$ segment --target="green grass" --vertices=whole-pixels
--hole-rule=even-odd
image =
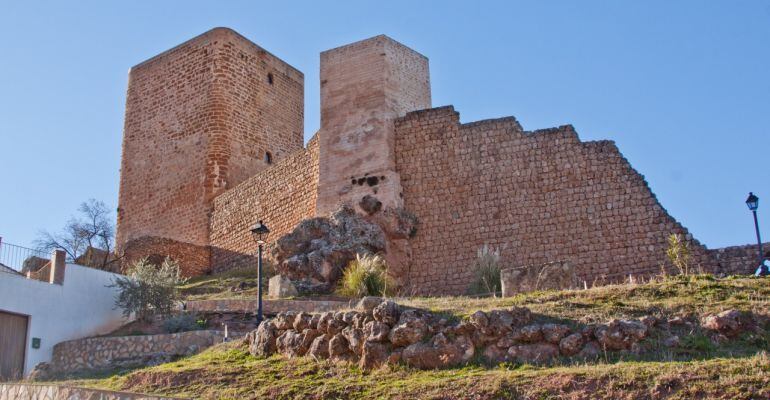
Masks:
[[[231,343],[214,347],[198,355],[155,367],[88,378],[78,377],[66,383],[108,389],[212,399],[375,399],[380,398],[413,399],[423,398],[438,399],[472,398],[479,399],[556,399],[560,398],[581,399],[605,398],[618,399],[698,399],[770,398],[770,358],[765,351],[770,348],[769,331],[748,332],[727,342],[715,344],[700,330],[680,327],[672,329],[682,338],[678,347],[666,348],[659,343],[663,338],[658,330],[640,343],[646,350],[643,354],[609,353],[596,362],[582,363],[562,359],[549,366],[507,364],[488,366],[480,363],[438,371],[419,371],[401,365],[368,372],[347,364],[336,364],[329,361],[318,362],[304,357],[290,359],[280,356],[257,358],[249,355],[241,343]],[[401,303],[432,310],[452,319],[464,318],[475,311],[516,306],[528,306],[539,320],[559,320],[574,324],[601,322],[620,317],[659,316],[696,316],[733,308],[767,316],[770,303],[770,282],[766,279],[744,278],[716,279],[709,276],[664,277],[645,284],[604,286],[587,290],[538,292],[507,298],[487,298],[453,297],[397,299]],[[191,280],[186,286],[215,288],[236,285],[240,276],[235,274]]]
[[[731,308],[764,313],[770,308],[770,282],[766,279],[748,278],[717,279],[708,275],[676,276],[657,279],[647,283],[602,286],[585,290],[551,291],[529,293],[507,298],[440,297],[396,299],[399,303],[440,312],[453,314],[461,317],[469,315],[477,310],[486,310],[516,306],[528,307],[535,313],[558,319],[570,319],[585,322],[603,322],[612,318],[637,317],[645,315],[667,316],[686,315],[696,313],[717,312]]]
[[[770,395],[770,359],[766,353],[740,358],[722,358],[685,362],[630,362],[564,365],[551,367],[522,366],[496,367],[469,366],[444,370],[424,371],[395,367],[366,372],[350,365],[314,361],[308,358],[289,359],[279,356],[256,359],[236,344],[218,346],[198,355],[175,362],[105,379],[71,381],[67,384],[99,388],[209,399],[357,399],[398,398],[402,399],[433,398],[437,399],[472,398],[486,399],[501,398],[519,399],[586,398],[639,399],[668,394],[670,399],[711,398],[765,398]]]

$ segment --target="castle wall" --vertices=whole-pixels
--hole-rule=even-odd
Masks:
[[[757,244],[752,244],[748,245],[734,246],[708,250],[717,264],[717,273],[724,275],[747,275],[754,274],[759,265]],[[770,248],[770,242],[766,242],[762,244],[763,250],[763,256]]]
[[[204,257],[209,243],[209,216],[216,196],[269,166],[265,155],[269,151],[273,164],[303,147],[303,74],[230,29],[216,28],[130,69],[126,107],[116,243],[122,249],[132,248],[132,242],[141,238],[161,238],[178,242],[178,247],[188,245],[197,246],[196,258]],[[168,242],[156,250],[152,244],[160,241],[143,239],[133,245],[133,255],[168,253]],[[181,265],[185,271],[198,271],[203,267]]]
[[[635,171],[611,141],[581,142],[571,125],[526,133],[513,117],[460,125],[458,115],[451,106],[411,113],[396,121],[396,170],[400,174],[406,209],[414,213],[420,222],[411,244],[413,257],[407,280],[419,294],[456,294],[464,292],[473,278],[472,267],[478,247],[488,244],[501,249],[503,267],[531,265],[562,260],[570,261],[575,267],[578,277],[591,283],[596,280],[617,281],[631,274],[644,276],[659,273],[666,260],[667,235],[688,232],[662,208],[640,174]],[[695,259],[707,270],[713,269],[704,247],[694,242]]]
[[[395,171],[393,120],[411,111],[431,107],[428,58],[381,34],[375,37],[337,48],[322,52],[320,65],[321,90],[320,171],[317,215],[326,215],[337,208],[340,203],[347,202],[355,206],[362,197],[368,194],[375,194],[385,207],[396,207],[401,205],[399,178]]]
[[[215,199],[211,220],[211,267],[216,272],[256,265],[254,259],[256,244],[249,231],[257,220],[262,220],[271,230],[268,240],[272,241],[288,233],[303,219],[314,217],[318,187],[319,147],[317,135],[308,142],[307,147],[287,156],[273,166],[253,176],[233,189],[229,190]]]

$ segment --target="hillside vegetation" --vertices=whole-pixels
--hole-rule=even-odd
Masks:
[[[159,366],[121,373],[107,378],[72,380],[68,384],[197,398],[350,399],[392,398],[471,399],[546,399],[555,398],[578,399],[694,399],[770,399],[770,334],[762,328],[726,342],[718,342],[698,332],[675,346],[666,347],[654,342],[658,338],[651,336],[649,344],[661,350],[641,355],[626,353],[603,357],[593,362],[559,360],[548,366],[509,363],[489,365],[474,361],[465,366],[440,370],[422,371],[401,366],[390,366],[372,371],[364,371],[352,365],[303,357],[290,359],[282,356],[263,358],[251,356],[241,342],[219,345],[197,355]],[[399,303],[429,309],[455,319],[464,318],[475,311],[509,307],[515,305],[529,307],[538,318],[586,322],[603,321],[613,318],[653,315],[663,318],[681,317],[694,323],[691,331],[696,332],[698,317],[728,309],[751,311],[762,318],[767,318],[770,295],[767,279],[741,278],[718,279],[708,276],[663,278],[646,284],[610,286],[578,291],[540,292],[502,299],[455,297],[399,299]]]

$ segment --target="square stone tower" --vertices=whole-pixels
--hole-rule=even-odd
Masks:
[[[149,255],[168,256],[179,259],[186,275],[200,274],[208,267],[209,221],[213,198],[294,151],[303,148],[304,77],[302,73],[230,29],[216,28],[131,68],[127,94],[118,209],[117,243],[128,259]]]
[[[431,100],[428,58],[384,35],[371,38],[322,52],[320,65],[321,93],[321,109],[319,189],[316,212],[321,217],[331,212],[344,201],[356,206],[365,195],[373,195],[386,207],[397,207],[402,205],[400,180],[395,170],[394,135],[394,120],[408,112],[431,107]]]

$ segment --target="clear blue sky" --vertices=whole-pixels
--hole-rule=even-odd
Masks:
[[[7,241],[28,246],[40,229],[58,230],[83,200],[91,197],[105,201],[112,209],[116,207],[127,71],[131,66],[211,28],[223,25],[234,29],[306,73],[305,137],[311,136],[319,126],[319,51],[384,33],[425,54],[430,59],[434,106],[453,104],[464,122],[513,115],[529,130],[573,123],[583,140],[613,139],[635,168],[645,176],[665,208],[710,247],[754,242],[753,222],[743,200],[751,189],[760,196],[760,219],[767,240],[770,233],[770,1],[442,1],[316,1],[298,2],[92,1],[46,2],[1,0],[0,5],[0,234]]]

